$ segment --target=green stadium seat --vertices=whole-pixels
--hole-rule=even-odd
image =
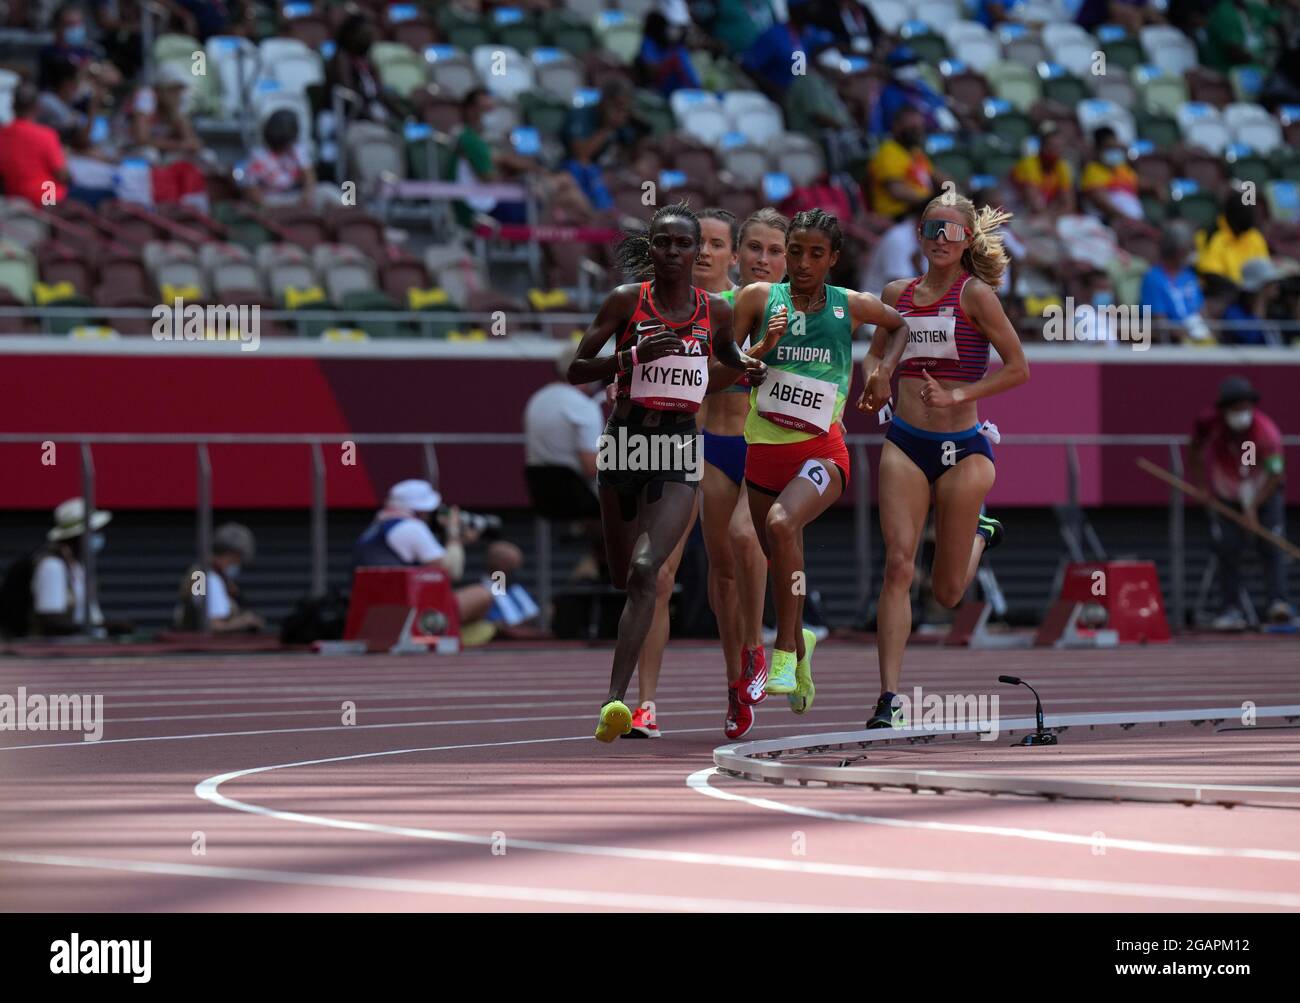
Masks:
[[[1262,187],[1274,177],[1274,171],[1271,163],[1267,158],[1256,155],[1238,156],[1235,160],[1228,161],[1228,171],[1229,177],[1237,180],[1254,182],[1258,187]]]
[[[548,11],[543,14],[539,23],[550,44],[580,58],[595,47],[595,39],[593,31],[589,23],[581,18],[570,13],[562,11]]]
[[[969,180],[974,171],[972,159],[966,151],[956,149],[933,154],[931,160],[936,169],[947,175],[955,182],[959,189],[965,190],[968,186]]]
[[[1165,203],[1151,196],[1142,195],[1140,199],[1143,209],[1143,213],[1147,222],[1154,223],[1164,222],[1170,215]]]
[[[1139,110],[1135,117],[1135,125],[1138,136],[1151,142],[1159,148],[1166,149],[1176,145],[1182,140],[1182,134],[1176,121],[1172,118],[1162,115],[1154,115]]]
[[[1046,79],[1042,81],[1042,95],[1045,99],[1072,107],[1092,96],[1083,81],[1076,77],[1068,75]]]
[[[1153,76],[1140,72],[1135,75],[1142,108],[1149,113],[1176,119],[1179,108],[1188,101],[1187,85],[1183,79],[1164,74]]]
[[[495,41],[501,44],[515,48],[520,52],[526,54],[539,47],[545,45],[545,35],[535,22],[526,21],[519,24],[498,26],[495,32]]]
[[[1027,66],[1006,61],[1000,61],[990,66],[984,76],[995,95],[1010,103],[1023,112],[1028,112],[1042,95],[1041,83],[1034,70]]]
[[[376,290],[360,290],[345,294],[341,304],[342,314],[359,314],[365,312],[395,311],[403,309],[384,293]],[[391,338],[409,336],[413,333],[411,328],[397,320],[369,321],[363,324],[359,315],[341,319],[338,326],[362,328],[372,338]]]
[[[1146,62],[1146,58],[1138,41],[1131,37],[1126,37],[1107,44],[1103,47],[1108,67],[1112,64],[1130,70]]]
[[[534,127],[544,135],[558,135],[568,113],[568,108],[565,103],[549,95],[538,93],[526,93],[520,96],[520,108],[526,124]]]
[[[676,121],[667,99],[651,91],[639,88],[635,94],[634,106],[637,114],[651,126],[655,135],[660,136],[672,133],[676,128]]]
[[[1018,154],[1006,151],[998,152],[994,150],[984,154],[979,162],[980,166],[978,173],[992,175],[1002,181],[1006,178],[1020,158]]]
[[[1194,193],[1185,194],[1183,198],[1169,202],[1169,210],[1174,217],[1188,221],[1199,229],[1212,228],[1220,212],[1220,200],[1215,194],[1205,191],[1199,191]]]

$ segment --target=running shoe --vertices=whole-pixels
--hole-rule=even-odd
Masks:
[[[657,726],[654,710],[645,706],[641,706],[633,713],[631,721],[631,729],[622,737],[631,739],[642,738],[652,739],[661,737],[661,733]]]
[[[994,549],[1005,539],[1005,528],[1000,521],[983,514],[979,518],[977,533],[985,537],[986,541],[986,550]]]
[[[872,716],[866,723],[865,728],[869,730],[888,728],[900,729],[906,726],[903,716],[901,706],[895,705],[895,693],[883,693],[879,698]]]
[[[599,723],[595,733],[595,738],[600,741],[608,743],[629,732],[632,720],[632,713],[622,701],[612,700],[601,708]]]
[[[728,685],[728,709],[724,724],[724,734],[728,739],[735,740],[742,738],[752,728],[755,716],[752,707],[742,702],[740,698],[741,688],[739,683]]]
[[[741,672],[738,698],[743,705],[756,705],[762,703],[766,698],[765,686],[768,678],[768,670],[764,647],[761,645],[752,647],[747,645],[742,647],[741,658]]]
[[[794,692],[796,687],[796,679],[795,672],[797,659],[795,652],[774,649],[772,663],[765,686],[765,691],[769,694],[787,695]]]
[[[805,645],[805,657],[797,662],[795,673],[796,679],[796,689],[786,698],[793,712],[801,715],[806,713],[811,709],[815,696],[815,690],[811,670],[811,658],[818,640],[812,629],[804,628],[802,632]]]

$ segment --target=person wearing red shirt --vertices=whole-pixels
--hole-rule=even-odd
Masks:
[[[1204,412],[1197,420],[1190,448],[1192,481],[1225,504],[1242,513],[1250,524],[1266,528],[1279,535],[1285,535],[1284,461],[1281,434],[1277,425],[1256,407],[1260,397],[1247,378],[1235,374],[1223,380],[1215,407]],[[1212,510],[1209,514],[1224,603],[1223,611],[1214,623],[1216,629],[1243,629],[1247,623],[1240,607],[1242,558],[1248,536],[1235,522],[1219,518]],[[1268,620],[1289,623],[1295,614],[1287,598],[1284,556],[1279,548],[1265,544],[1262,557],[1269,591]]]
[[[14,121],[0,128],[0,184],[4,194],[25,199],[38,206],[50,206],[61,202],[67,193],[68,174],[65,157],[56,130],[32,121],[37,108],[38,91],[32,84],[23,84],[16,90],[13,100]]]

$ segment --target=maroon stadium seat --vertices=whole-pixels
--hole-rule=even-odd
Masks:
[[[1209,103],[1221,109],[1234,100],[1234,94],[1229,80],[1222,74],[1204,67],[1194,67],[1185,74],[1189,99],[1193,101]]]

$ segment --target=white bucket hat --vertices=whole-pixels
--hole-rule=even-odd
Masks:
[[[69,539],[82,535],[87,529],[83,497],[75,497],[63,501],[54,511],[54,527],[47,534],[47,539],[52,542]],[[95,532],[110,523],[112,516],[110,512],[103,510],[96,510],[91,514],[90,529]]]
[[[409,479],[395,484],[390,490],[386,504],[392,506],[401,506],[416,512],[429,512],[437,510],[441,503],[441,495],[428,481],[417,479]]]

